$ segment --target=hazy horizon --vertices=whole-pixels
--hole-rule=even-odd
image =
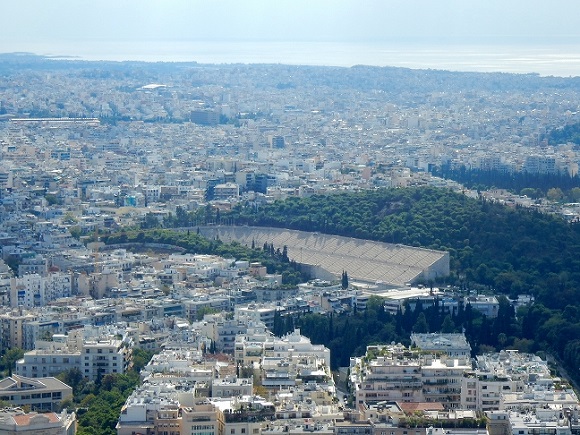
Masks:
[[[467,70],[492,70],[561,75],[580,75],[580,30],[576,22],[580,12],[580,3],[573,0],[557,0],[549,3],[538,0],[521,0],[476,2],[465,0],[320,0],[223,0],[219,2],[196,0],[106,0],[90,3],[67,0],[44,1],[40,0],[8,0],[3,3],[1,53],[28,52],[40,55],[77,57],[90,60],[196,61],[214,63],[277,63],[344,66],[361,63],[379,66],[403,66],[462,70],[462,64],[471,64]],[[407,63],[403,52],[409,48],[415,57]],[[397,54],[391,64],[387,59],[390,52]],[[236,47],[228,52],[226,44]]]

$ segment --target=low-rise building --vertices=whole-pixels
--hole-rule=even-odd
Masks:
[[[211,384],[211,398],[217,398],[219,397],[224,398],[242,396],[251,396],[253,393],[253,378],[238,378],[235,376],[229,376],[222,379],[212,379]]]
[[[465,358],[469,358],[471,354],[471,347],[463,333],[450,333],[446,334],[442,333],[413,333],[411,336],[411,341],[412,345],[426,352],[440,353],[444,353],[451,357]]]
[[[488,411],[502,409],[512,409],[524,404],[533,402],[534,398],[533,391],[539,389],[536,396],[542,395],[542,401],[551,394],[554,395],[554,383],[547,363],[537,356],[512,350],[504,350],[498,353],[491,353],[479,355],[476,360],[476,369],[465,372],[462,379],[461,408],[479,411]],[[560,391],[554,396],[558,396],[564,391]]]
[[[29,378],[16,375],[11,376],[0,380],[0,400],[9,403],[13,406],[23,407],[25,406],[34,411],[54,411],[58,409],[61,402],[72,397],[72,388],[63,382],[53,377],[38,379]]]
[[[21,409],[18,408],[14,409],[8,409],[0,410],[0,433],[7,435],[76,435],[77,422],[75,413],[69,413],[65,410],[60,413],[51,412],[45,413],[30,412],[26,413]]]
[[[160,380],[153,383],[146,382],[129,396],[123,407],[116,427],[118,435],[133,435],[137,433],[189,434],[200,435],[224,435],[224,414],[219,408],[205,400],[195,399],[191,385],[182,385],[174,380]]]

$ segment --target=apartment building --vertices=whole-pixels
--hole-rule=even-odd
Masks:
[[[44,292],[44,279],[41,275],[34,273],[21,276],[22,277],[14,277],[11,279],[10,294],[11,307],[16,307],[20,306],[28,308],[42,306],[46,304],[46,298]]]
[[[27,322],[36,320],[37,316],[34,314],[26,312],[21,309],[7,313],[0,314],[0,329],[1,345],[3,349],[17,348],[24,349],[25,347],[25,340],[23,330],[23,325]]]
[[[89,341],[83,343],[82,352],[82,362],[81,371],[84,376],[94,380],[106,374],[119,374],[123,373],[128,369],[130,361],[131,351],[126,344],[122,340],[114,339],[106,339],[108,340]]]
[[[517,401],[517,397],[522,395],[528,384],[532,383],[546,387],[554,384],[547,363],[535,355],[523,353],[513,350],[504,350],[498,353],[490,353],[477,356],[475,369],[465,372],[462,380],[461,405],[462,409],[472,409],[478,411],[490,411],[504,408],[502,403],[506,401]]]
[[[250,328],[254,333],[266,334],[267,330],[265,326],[244,317],[229,319],[223,314],[215,314],[211,315],[205,315],[201,330],[206,336],[212,340],[217,351],[232,354],[234,354],[235,346],[238,336],[246,334]]]
[[[224,414],[219,408],[205,400],[195,399],[192,391],[187,387],[177,390],[173,384],[161,383],[152,384],[145,383],[131,394],[123,407],[116,427],[118,435],[133,435],[137,433],[160,433],[170,435],[188,434],[197,435],[224,435]]]
[[[76,368],[80,370],[84,377],[94,380],[106,374],[124,373],[128,369],[131,358],[131,350],[122,340],[106,338],[94,341],[90,340],[86,341],[80,336],[81,344],[76,340],[69,340],[65,342],[46,342],[36,349],[26,352],[23,358],[16,362],[16,374],[33,378],[41,378],[49,376],[55,376],[66,370]]]
[[[368,346],[367,351],[367,356],[374,355],[367,360],[363,359],[351,358],[351,373],[356,374],[350,380],[355,382],[353,386],[355,393],[356,403],[374,403],[386,401],[409,402],[424,402],[423,387],[421,373],[421,363],[416,352],[407,352],[401,347],[394,347],[390,349],[380,346]],[[353,360],[358,362],[353,367]]]
[[[485,412],[489,420],[488,429],[489,435],[572,435],[578,430],[578,426],[573,422],[577,422],[578,416],[578,410],[574,409],[567,413],[563,413],[559,410],[547,408],[540,409],[530,409],[523,412],[517,411],[508,411],[502,410]]]
[[[472,368],[472,366],[469,358],[456,358],[445,356],[438,358],[434,358],[430,356],[423,356],[421,363],[421,379],[423,386],[424,401],[434,403],[442,403],[446,409],[457,409],[461,407],[461,393],[462,381],[464,373]]]
[[[366,402],[375,403],[384,401],[441,403],[448,409],[460,408],[461,394],[461,380],[465,371],[471,369],[471,365],[468,359],[444,356],[438,357],[429,354],[425,355],[416,350],[410,350],[399,344],[386,346],[368,346],[365,357],[359,358],[351,358],[351,374],[350,381],[354,391],[356,402],[360,404]]]
[[[26,407],[34,411],[55,411],[59,409],[60,403],[64,400],[72,398],[72,388],[63,382],[53,377],[49,377],[41,379],[34,379],[16,375],[11,376],[0,380],[0,400],[9,403],[13,406]]]
[[[219,379],[212,379],[211,384],[211,397],[216,398],[220,397],[222,398],[242,396],[251,396],[253,393],[253,378],[238,378],[235,376],[229,376]]]

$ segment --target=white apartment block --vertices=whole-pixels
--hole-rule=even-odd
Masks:
[[[464,372],[471,369],[471,364],[468,358],[456,358],[445,356],[438,358],[430,354],[424,355],[415,350],[410,350],[399,344],[386,346],[368,346],[366,356],[361,358],[351,358],[351,386],[354,390],[356,403],[375,403],[385,401],[412,402],[433,402],[442,403],[444,407],[451,409],[460,408],[461,382]]]
[[[473,309],[478,311],[489,318],[493,318],[497,317],[499,309],[499,303],[498,299],[494,296],[485,296],[480,295],[476,296],[472,296],[468,297],[464,300],[465,305],[470,304]]]
[[[551,174],[555,173],[558,169],[557,161],[555,156],[543,155],[530,155],[526,157],[523,167],[523,171],[531,173],[546,174]]]
[[[183,300],[181,303],[183,307],[183,316],[191,322],[198,321],[202,314],[208,310],[212,310],[209,312],[222,312],[230,309],[231,302],[228,297],[204,295],[192,300]],[[222,350],[227,352],[233,350],[233,343],[236,339],[232,336],[227,337],[231,331],[225,330],[222,331],[221,344],[226,347]]]
[[[253,366],[259,364],[262,359],[264,350],[263,342],[255,341],[251,341],[244,339],[241,341],[237,341],[235,351],[235,358],[238,363],[247,366]]]
[[[320,386],[324,386],[326,391],[329,389],[334,391],[334,383],[331,375],[329,366],[326,366],[323,360],[314,356],[295,355],[291,357],[272,357],[266,356],[262,358],[260,365],[260,377],[262,386],[275,391],[282,389],[292,389],[297,386],[302,385],[309,385],[313,388]]]
[[[462,381],[464,373],[472,368],[470,358],[459,358],[447,357],[435,358],[428,356],[423,358],[421,368],[421,377],[423,385],[423,393],[426,402],[438,402],[443,404],[446,409],[457,409],[461,407],[461,391]]]
[[[503,410],[521,412],[532,409],[540,409],[545,407],[558,410],[573,409],[578,409],[580,405],[576,394],[572,388],[557,389],[553,386],[543,385],[530,385],[524,386],[524,391],[515,393],[506,393],[502,394],[500,402],[499,409]]]
[[[203,320],[201,331],[215,343],[216,350],[219,352],[234,354],[235,346],[238,336],[246,334],[249,328],[255,329],[259,326],[254,322],[245,318],[226,319],[223,314],[218,314],[214,315],[206,315]],[[262,332],[265,333],[267,329],[262,325]]]
[[[234,307],[234,312],[237,317],[246,317],[251,319],[255,322],[261,322],[268,328],[272,330],[274,326],[274,319],[276,312],[281,308],[272,303],[268,304],[256,304],[252,303],[244,306],[240,305]]]
[[[45,305],[46,300],[44,292],[44,278],[40,275],[35,273],[33,274],[27,274],[20,277],[14,277],[11,279],[10,294],[11,307],[16,307],[20,306],[29,308],[33,307],[37,307]]]
[[[504,411],[502,410],[485,412],[489,420],[488,427],[488,431],[489,435],[571,435],[577,431],[578,427],[573,423],[578,421],[578,409],[572,409],[565,412],[547,407],[535,409],[530,409],[523,412],[515,411]]]
[[[497,353],[491,353],[477,356],[477,369],[465,373],[462,380],[461,405],[463,409],[470,409],[478,411],[488,411],[516,407],[525,401],[534,400],[529,385],[533,384],[549,397],[549,393],[553,390],[554,382],[550,373],[547,363],[535,355],[523,353],[513,350],[508,350]],[[555,397],[551,397],[552,402]]]
[[[117,425],[117,435],[133,435],[137,433],[158,433],[170,435],[184,434],[201,435],[224,435],[224,416],[222,411],[213,404],[195,398],[191,387],[183,386],[177,391],[175,384],[171,383],[145,383],[130,395],[122,409]]]
[[[238,378],[235,376],[229,376],[222,379],[212,379],[211,384],[211,397],[216,398],[220,397],[225,398],[241,396],[251,396],[253,393],[253,378]]]
[[[366,361],[362,358],[351,358],[351,387],[354,391],[357,404],[369,402],[373,403],[385,401],[410,402],[424,402],[423,387],[421,376],[421,365],[416,353],[406,355],[397,348],[393,348],[392,351],[383,352],[383,347],[373,346],[366,349],[369,356],[372,349],[378,349],[379,355]]]
[[[223,184],[219,184],[214,187],[214,200],[226,200],[232,198],[238,198],[240,193],[240,186],[235,183],[225,183]]]
[[[23,325],[27,322],[37,320],[37,315],[30,313],[26,313],[21,310],[18,310],[0,315],[0,328],[1,346],[3,349],[12,348],[16,348],[25,349],[25,339],[23,331]]]
[[[498,155],[488,155],[484,156],[478,156],[475,165],[478,169],[486,171],[494,170],[495,171],[500,170],[505,168],[504,162],[502,157]]]
[[[82,370],[81,360],[82,360],[80,351],[69,351],[64,347],[61,352],[57,350],[53,351],[46,349],[33,350],[25,353],[23,358],[17,361],[15,371],[18,375],[33,378],[43,378],[57,375],[63,371],[75,368]]]
[[[40,378],[50,376],[55,376],[64,371],[75,368],[79,369],[83,376],[93,380],[106,374],[124,373],[128,368],[131,357],[131,350],[122,340],[112,339],[104,339],[96,341],[86,341],[81,338],[82,342],[80,345],[73,340],[66,343],[62,342],[45,342],[41,347],[25,353],[23,358],[16,362],[16,374],[33,378]]]
[[[19,277],[12,277],[10,283],[10,303],[12,307],[42,307],[48,302],[59,298],[72,296],[72,278],[70,274],[57,272],[49,274],[45,276],[35,273],[23,275]]]
[[[159,376],[173,379],[177,381],[187,381],[197,383],[205,383],[209,384],[216,374],[215,366],[204,362],[203,358],[202,351],[191,348],[176,348],[174,349],[166,349],[152,357],[151,361],[145,366],[141,372],[141,376],[149,382]]]
[[[258,329],[249,329],[247,335],[239,335],[236,337],[235,350],[235,358],[237,363],[246,366],[250,366],[255,363],[259,363],[264,358],[287,359],[291,359],[295,357],[314,357],[321,361],[326,367],[330,367],[330,350],[322,345],[313,345],[308,338],[300,335],[300,330],[296,329],[282,338],[278,338],[258,327]],[[255,334],[251,331],[258,332]]]
[[[120,374],[125,372],[129,366],[131,351],[122,340],[112,339],[106,340],[83,342],[82,353],[82,362],[81,371],[84,376],[94,380],[106,374]]]
[[[330,350],[322,345],[315,345],[311,343],[310,339],[300,334],[300,329],[295,329],[294,331],[281,338],[274,337],[266,341],[264,345],[264,355],[267,356],[281,358],[304,357],[314,357],[320,360],[326,367],[330,367]]]

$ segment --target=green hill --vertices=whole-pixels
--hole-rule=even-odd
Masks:
[[[561,309],[580,296],[580,228],[569,224],[556,217],[521,208],[510,208],[486,201],[473,199],[445,189],[425,188],[369,190],[361,193],[292,198],[261,207],[257,211],[252,207],[240,207],[233,212],[233,221],[252,225],[275,226],[333,234],[449,251],[451,256],[452,280],[464,279],[469,283],[482,285],[497,292],[514,296],[521,293],[530,293],[548,307]]]

